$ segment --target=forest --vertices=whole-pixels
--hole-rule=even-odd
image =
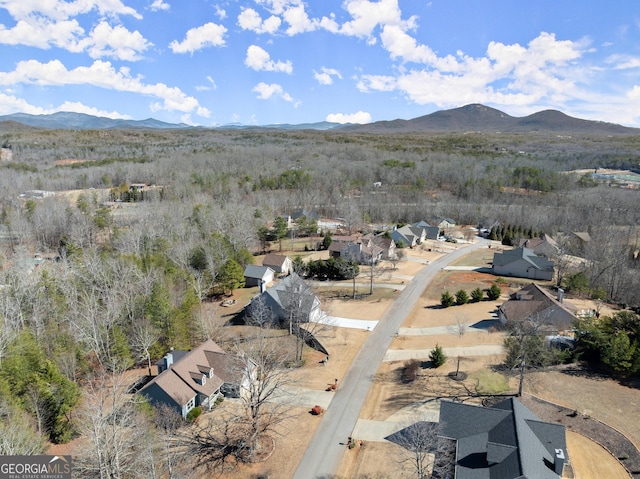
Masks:
[[[171,347],[186,349],[216,334],[211,319],[201,314],[201,304],[243,285],[237,273],[253,261],[253,256],[270,247],[276,250],[283,234],[275,219],[301,209],[344,223],[344,232],[382,232],[398,225],[441,217],[455,218],[456,223],[491,229],[517,225],[520,231],[535,231],[558,237],[569,232],[588,232],[592,240],[577,251],[571,243],[561,244],[566,257],[580,254],[584,262],[559,264],[567,277],[584,276],[583,293],[596,292],[602,300],[637,308],[640,304],[640,190],[614,181],[600,179],[596,173],[602,169],[637,169],[640,165],[640,136],[555,135],[546,133],[425,133],[381,134],[332,131],[230,130],[49,130],[28,128],[8,123],[0,126],[0,142],[13,153],[11,161],[1,162],[0,189],[0,407],[0,454],[33,453],[45,450],[46,443],[63,443],[82,433],[95,438],[87,453],[94,455],[108,447],[99,441],[99,418],[107,425],[114,417],[92,414],[90,423],[78,420],[103,401],[105,376],[97,377],[96,370],[110,375],[161,357]],[[137,407],[118,417],[123,421],[153,422]],[[314,234],[320,246],[327,231],[315,232],[306,225],[299,234]],[[85,462],[84,477],[104,477]],[[150,185],[142,194],[132,194],[131,184]],[[166,454],[157,468],[171,470]],[[131,471],[141,467],[134,458],[127,459]],[[127,444],[146,444],[139,438],[127,437]],[[173,431],[156,425],[157,435]],[[114,386],[109,402],[119,402]],[[152,428],[140,428],[140,434],[151,434]]]

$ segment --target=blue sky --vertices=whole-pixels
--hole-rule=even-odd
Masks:
[[[0,0],[0,115],[21,112],[36,114],[73,111],[114,118],[143,119],[151,117],[167,122],[209,126],[237,123],[257,125],[330,121],[363,123],[400,118],[409,119],[436,111],[479,102],[518,117],[552,107],[573,116],[640,127],[640,8],[634,0],[561,1],[463,0]]]

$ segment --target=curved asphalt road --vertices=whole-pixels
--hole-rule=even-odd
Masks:
[[[323,415],[322,420],[297,469],[294,479],[311,479],[336,474],[346,448],[346,442],[354,429],[361,409],[364,403],[372,383],[372,379],[388,348],[393,337],[412,310],[416,302],[426,287],[445,266],[474,250],[485,247],[488,243],[480,238],[477,242],[452,252],[425,266],[407,285],[383,316],[376,327],[371,333],[351,365],[344,378],[339,378],[338,387],[333,399]]]

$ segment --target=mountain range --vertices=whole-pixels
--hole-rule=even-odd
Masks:
[[[380,121],[367,124],[344,124],[325,122],[298,124],[282,124],[255,126],[236,124],[219,126],[218,129],[253,129],[310,130],[338,130],[342,132],[398,133],[421,132],[552,132],[559,134],[640,134],[640,129],[627,127],[611,123],[574,118],[556,110],[545,110],[523,117],[514,117],[496,109],[479,104],[471,104],[462,107],[440,111],[408,120],[398,119],[390,121]],[[121,120],[70,112],[60,112],[46,115],[33,115],[22,113],[0,116],[0,129],[10,129],[11,121],[32,127],[52,129],[175,129],[198,128],[183,123],[179,124],[166,123],[152,118],[144,120]]]

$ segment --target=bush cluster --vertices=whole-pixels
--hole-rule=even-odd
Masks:
[[[448,290],[442,293],[440,302],[442,307],[445,308],[455,305],[462,305],[466,304],[470,301],[475,302],[481,302],[484,296],[484,292],[479,286],[469,293],[463,289],[458,290],[453,296]],[[492,298],[491,289],[486,292],[489,299],[498,299],[496,298]],[[495,286],[498,290],[498,298],[499,296],[499,287]]]

